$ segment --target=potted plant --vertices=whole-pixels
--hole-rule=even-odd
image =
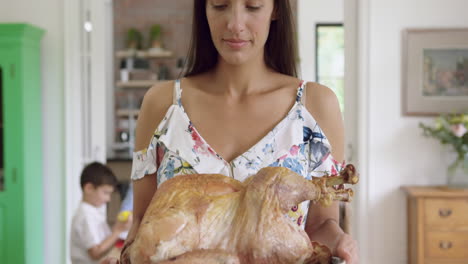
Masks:
[[[137,29],[133,28],[132,28],[127,31],[127,35],[126,42],[127,49],[131,50],[135,50],[142,49],[142,45],[143,37],[141,33]]]
[[[423,130],[423,134],[426,136],[436,138],[444,145],[449,145],[452,150],[456,152],[456,159],[448,167],[447,173],[448,177],[447,182],[449,187],[462,188],[468,188],[468,114],[458,114],[442,115],[436,118],[434,126],[430,126],[420,123],[419,125]]]
[[[162,29],[161,25],[157,24],[156,24],[152,26],[150,30],[150,34],[149,38],[150,42],[149,46],[150,46],[152,50],[160,50],[163,48],[162,45]]]

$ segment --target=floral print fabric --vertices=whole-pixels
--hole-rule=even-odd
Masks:
[[[303,81],[298,89],[296,101],[285,118],[281,121],[265,136],[247,151],[230,162],[226,161],[216,153],[198,132],[191,122],[182,105],[180,100],[182,92],[179,79],[175,83],[175,102],[168,110],[164,118],[158,126],[149,144],[148,148],[134,153],[131,178],[137,180],[156,172],[158,185],[175,176],[200,173],[219,173],[243,181],[250,176],[257,173],[261,168],[269,166],[279,166],[288,168],[308,179],[317,176],[336,173],[342,167],[330,155],[331,146],[316,121],[301,102],[302,91],[306,85]],[[304,228],[309,202],[304,202],[292,208],[286,216]]]

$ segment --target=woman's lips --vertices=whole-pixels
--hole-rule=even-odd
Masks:
[[[248,41],[243,40],[231,39],[224,39],[225,43],[230,47],[234,49],[239,49],[243,47],[248,44]]]

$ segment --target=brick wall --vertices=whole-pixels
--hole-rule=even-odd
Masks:
[[[177,77],[178,71],[176,67],[176,62],[177,58],[184,57],[187,51],[190,38],[192,14],[192,1],[188,0],[118,0],[114,2],[114,44],[116,50],[124,49],[127,30],[132,27],[138,29],[144,36],[144,47],[148,48],[149,35],[149,31],[152,25],[159,23],[162,27],[163,44],[164,48],[174,52],[174,58],[160,60],[170,67],[170,77],[173,78]]]

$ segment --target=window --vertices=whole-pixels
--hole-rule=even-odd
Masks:
[[[316,78],[317,82],[333,89],[339,100],[341,110],[344,111],[344,29],[343,24],[316,24]]]

